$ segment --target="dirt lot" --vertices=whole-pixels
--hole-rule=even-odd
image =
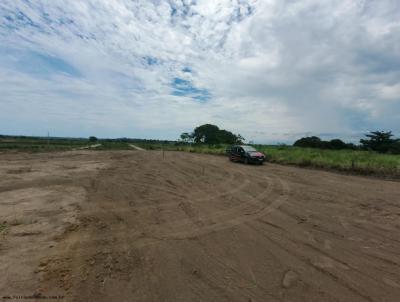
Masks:
[[[252,166],[231,163],[223,157],[174,152],[162,153],[155,151],[100,152],[96,151],[78,151],[65,153],[39,154],[0,154],[0,299],[14,296],[39,295],[43,297],[61,296],[59,301],[312,301],[400,301],[400,183],[276,165]]]

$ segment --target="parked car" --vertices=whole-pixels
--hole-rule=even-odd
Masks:
[[[262,153],[256,150],[254,147],[246,145],[236,145],[226,149],[226,152],[229,157],[230,160],[236,162],[242,162],[246,164],[254,163],[257,164],[262,165],[265,160],[265,155]]]

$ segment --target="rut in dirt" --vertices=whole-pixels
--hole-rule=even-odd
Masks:
[[[86,198],[77,205],[77,220],[58,240],[52,255],[43,255],[44,269],[40,283],[42,290],[55,289],[65,294],[69,301],[271,301],[396,301],[400,293],[400,244],[399,237],[400,223],[399,184],[394,182],[275,165],[255,166],[231,163],[223,157],[175,152],[125,152],[86,152],[78,159],[83,163],[89,159],[103,162],[103,166],[94,174],[80,175],[79,185],[86,190]]]

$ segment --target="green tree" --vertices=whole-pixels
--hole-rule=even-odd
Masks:
[[[231,132],[226,130],[219,130],[217,134],[217,138],[219,143],[228,144],[236,144],[238,140],[238,137]]]
[[[321,139],[320,138],[315,136],[310,136],[312,137],[305,137],[298,140],[294,143],[294,146],[300,147],[319,148],[323,147],[323,143]]]
[[[400,154],[400,139],[397,139],[390,147],[389,152],[395,154]]]
[[[218,140],[218,134],[219,130],[218,126],[210,124],[205,124],[195,128],[193,133],[194,141],[197,143],[215,144],[219,143]]]
[[[346,143],[339,139],[333,139],[328,142],[327,141],[327,146],[329,149],[333,149],[337,150],[342,149],[346,149],[348,147]]]
[[[376,151],[379,152],[388,152],[391,148],[396,142],[396,140],[392,139],[393,135],[391,131],[386,132],[382,131],[373,131],[368,134],[364,135],[368,138],[366,139],[361,139],[360,141],[360,145],[361,143],[363,149]]]
[[[236,142],[234,143],[239,144],[243,144],[245,140],[245,138],[239,134],[236,136]]]
[[[220,130],[218,126],[210,124],[205,124],[195,128],[192,134],[190,134],[190,138],[196,143],[215,144],[240,144],[245,140],[240,134],[236,135],[229,131],[221,129]],[[187,138],[187,133],[182,133],[181,138],[183,140]]]
[[[97,137],[93,136],[90,136],[89,138],[89,142],[97,142],[98,141]]]
[[[181,134],[180,137],[183,142],[188,143],[192,142],[193,140],[193,134],[192,134],[185,132]]]

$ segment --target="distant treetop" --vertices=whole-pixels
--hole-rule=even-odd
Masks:
[[[180,137],[183,142],[190,142],[210,144],[239,144],[243,143],[244,139],[240,134],[236,135],[229,131],[221,129],[220,130],[218,126],[210,124],[206,124],[196,127],[192,133],[188,133],[186,132],[182,133]]]

